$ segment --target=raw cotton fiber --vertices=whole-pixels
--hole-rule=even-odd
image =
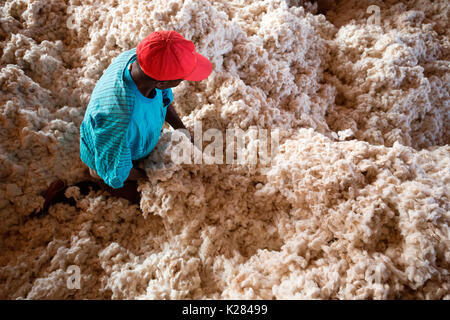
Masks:
[[[0,242],[0,299],[450,299],[450,87],[449,4],[447,0],[429,1],[336,1],[326,16],[317,13],[317,6],[307,1],[283,0],[246,1],[168,0],[9,0],[0,2]],[[45,216],[35,217],[31,214],[44,205],[43,193],[57,177],[72,185],[85,179],[85,168],[79,157],[79,128],[96,81],[117,55],[136,46],[146,36],[154,30],[175,30],[194,42],[198,51],[210,59],[214,69],[207,81],[183,83],[174,89],[174,106],[191,133],[196,122],[201,120],[203,132],[214,127],[222,132],[229,128],[279,130],[279,147],[270,165],[175,163],[170,156],[175,146],[172,140],[173,131],[166,125],[156,148],[141,164],[149,178],[138,182],[142,197],[139,206],[97,190],[83,196],[78,187],[71,187],[65,192],[77,205],[58,203]],[[76,266],[80,272],[79,288],[70,287],[70,268]],[[263,143],[258,136],[245,146],[243,158],[249,160],[252,148]],[[370,5],[379,7],[378,13],[367,13]]]

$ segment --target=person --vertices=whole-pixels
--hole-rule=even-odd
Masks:
[[[138,161],[148,155],[157,144],[164,122],[166,122],[175,129],[186,129],[172,104],[173,98],[172,88],[176,87],[183,81],[200,81],[206,79],[212,71],[212,64],[207,58],[197,52],[193,42],[186,39],[176,31],[154,31],[140,42],[137,47],[120,54],[104,72],[94,88],[80,128],[80,157],[86,166],[93,181],[113,196],[126,198],[132,203],[139,203],[140,195],[137,189],[137,180],[146,178],[146,172],[138,167]],[[46,211],[55,199],[64,200],[62,194],[67,187],[61,179],[51,184],[45,195],[44,207],[39,214]],[[78,185],[85,189],[93,183],[82,182]]]

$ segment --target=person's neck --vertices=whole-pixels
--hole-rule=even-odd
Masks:
[[[140,71],[136,61],[131,64],[131,67],[130,74],[138,89],[141,93],[142,95],[146,97],[150,97],[152,92],[156,87],[156,83],[149,81],[149,79]]]

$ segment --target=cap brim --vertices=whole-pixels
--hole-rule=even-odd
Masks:
[[[197,57],[197,64],[193,71],[188,76],[184,77],[184,80],[191,81],[200,81],[205,79],[209,76],[212,71],[212,65],[210,61],[205,57],[197,52],[195,52],[195,53]]]

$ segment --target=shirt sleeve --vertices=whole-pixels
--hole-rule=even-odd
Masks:
[[[127,133],[131,117],[130,112],[117,108],[112,112],[99,112],[91,116],[92,126],[94,133],[94,143],[95,163],[98,175],[103,179],[105,183],[114,188],[122,188],[124,181],[128,178],[131,168],[132,170],[131,152],[127,142]]]
[[[173,94],[171,89],[170,88],[162,91],[162,94],[164,107],[166,107],[172,103],[174,98],[173,99]]]

